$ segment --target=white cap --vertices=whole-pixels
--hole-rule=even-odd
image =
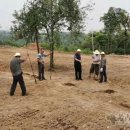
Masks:
[[[20,57],[22,55],[19,53],[15,53],[14,57],[15,56],[16,57]]]
[[[81,50],[79,49],[77,49],[77,52],[81,52]]]
[[[99,56],[100,52],[97,50],[95,50],[94,54],[98,54]]]
[[[104,55],[105,53],[106,52],[101,52],[101,55]]]

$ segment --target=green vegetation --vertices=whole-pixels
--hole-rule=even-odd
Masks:
[[[14,16],[16,20],[14,21],[14,25],[11,30],[11,32],[4,31],[0,31],[0,45],[6,44],[8,45],[20,47],[26,44],[26,42],[36,42],[37,44],[40,42],[42,47],[46,49],[50,49],[52,51],[56,50],[58,51],[73,52],[79,48],[81,49],[83,53],[88,54],[92,53],[92,38],[93,36],[94,49],[97,49],[101,51],[105,51],[106,53],[125,54],[130,54],[130,17],[128,12],[120,8],[109,7],[111,8],[108,11],[101,19],[104,24],[104,29],[98,31],[90,32],[86,34],[82,32],[83,24],[83,16],[85,16],[84,10],[80,9],[78,1],[72,0],[70,3],[66,0],[60,0],[59,6],[58,4],[51,0],[47,1],[43,1],[39,0],[36,2],[29,2],[27,7],[26,4],[21,12],[15,11]],[[62,28],[66,29],[69,31],[67,32],[62,31]],[[46,19],[46,15],[42,12],[45,12],[49,15]],[[53,13],[52,10],[48,10],[48,7],[53,8]],[[61,7],[64,11],[62,13]],[[90,10],[90,6],[87,10]],[[47,2],[46,4],[43,2]],[[77,11],[79,11],[78,13],[77,15]],[[53,20],[51,19],[53,16]],[[43,20],[41,21],[37,19]],[[73,15],[70,14],[73,13]],[[34,15],[32,15],[35,14],[35,18]]]
[[[92,6],[93,5],[89,4],[85,7],[80,8],[80,0],[36,0],[38,1],[34,0],[33,1],[29,0],[20,11],[15,11],[15,13],[13,15],[15,19],[13,22],[13,25],[11,29],[13,33],[15,38],[25,38],[27,42],[28,42],[32,41],[37,43],[37,50],[39,53],[39,45],[38,47],[41,32],[45,34],[46,35],[47,43],[50,44],[50,48],[52,53],[50,57],[50,68],[53,67],[54,61],[54,50],[55,44],[58,44],[57,40],[59,40],[56,34],[59,34],[56,32],[63,32],[60,30],[64,30],[65,29],[71,32],[72,33],[79,32],[83,29],[84,25],[84,21],[86,17],[87,13],[85,12],[91,10]]]
[[[25,40],[23,39],[19,39],[15,40],[14,37],[13,39],[11,33],[7,31],[0,31],[0,45],[8,45],[18,47],[20,47],[24,46],[25,42]]]

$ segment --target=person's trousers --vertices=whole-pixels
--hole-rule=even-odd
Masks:
[[[39,63],[38,66],[39,78],[39,80],[41,80],[45,79],[44,74],[44,64]]]
[[[95,73],[98,77],[99,73],[99,64],[93,64],[92,62],[90,70],[90,74],[93,73]]]
[[[16,88],[18,81],[21,88],[22,92],[22,96],[26,95],[26,89],[25,84],[23,79],[22,72],[21,74],[17,76],[13,76],[13,81],[10,92],[10,95],[14,95],[14,93],[16,89]]]
[[[102,81],[107,82],[107,77],[106,70],[106,66],[103,67],[103,72],[100,72],[100,82],[104,82]]]
[[[94,73],[94,64],[92,62],[90,69],[90,74],[93,73]]]
[[[75,64],[74,62],[75,73],[75,77],[78,81],[78,79],[82,79],[82,67],[80,62],[76,62]]]

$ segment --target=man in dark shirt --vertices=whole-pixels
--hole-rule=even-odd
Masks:
[[[26,94],[26,89],[22,74],[21,63],[22,63],[27,59],[20,59],[21,55],[20,53],[17,53],[13,56],[15,57],[11,60],[10,65],[10,69],[12,73],[13,78],[13,82],[10,90],[10,96],[13,96],[16,88],[17,82],[19,82],[22,92],[22,96],[25,96]]]
[[[75,75],[75,79],[78,80],[82,80],[82,72],[81,59],[81,55],[80,54],[81,50],[79,49],[77,49],[77,51],[74,56],[74,61]]]

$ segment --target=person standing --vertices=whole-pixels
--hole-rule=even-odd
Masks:
[[[45,54],[44,53],[44,49],[42,48],[40,48],[40,52],[37,57],[38,66],[38,70],[39,80],[41,81],[42,80],[46,80],[44,74],[44,67],[45,69],[44,64],[44,58],[51,54],[51,53],[47,55]]]
[[[80,55],[81,51],[80,49],[77,49],[77,51],[74,56],[74,61],[75,75],[75,79],[78,80],[82,80],[82,72],[81,59],[81,53]]]
[[[16,89],[17,83],[19,82],[22,92],[22,96],[25,96],[26,94],[26,88],[22,74],[23,74],[21,67],[21,63],[25,62],[27,58],[25,59],[21,59],[20,56],[21,58],[21,54],[19,53],[15,53],[14,57],[11,61],[10,64],[10,69],[12,73],[13,78],[13,82],[10,90],[10,96],[13,96]]]
[[[107,61],[105,57],[105,53],[103,52],[101,52],[101,56],[100,67],[100,81],[98,82],[102,83],[103,81],[106,82],[107,82],[107,78],[106,69],[106,63]]]
[[[98,79],[99,72],[99,68],[100,58],[101,60],[100,56],[100,52],[97,50],[96,49],[93,53],[92,60],[91,69],[90,67],[90,71],[89,75],[90,73],[89,77],[91,77],[91,74],[95,73],[94,74],[94,78],[95,80],[95,75],[96,75]]]

